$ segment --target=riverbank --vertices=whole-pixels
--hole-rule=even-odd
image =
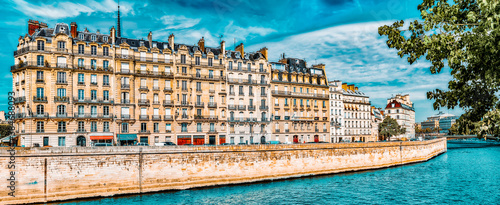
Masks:
[[[47,202],[80,198],[99,197],[128,194],[133,194],[219,185],[245,183],[277,179],[372,169],[425,161],[446,151],[446,139],[436,139],[422,142],[390,142],[368,143],[332,144],[263,145],[253,146],[182,147],[147,147],[141,150],[137,147],[74,148],[48,149],[22,149],[17,152],[16,168],[17,184],[15,198],[8,196],[6,188],[0,191],[0,201],[8,203],[24,203]],[[0,150],[0,161],[6,165],[8,158],[6,150]],[[10,171],[5,167],[1,167],[0,172],[4,176]],[[0,187],[7,187],[6,183],[2,180]]]

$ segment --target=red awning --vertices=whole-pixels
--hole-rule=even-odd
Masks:
[[[90,136],[90,140],[113,140],[113,136]]]

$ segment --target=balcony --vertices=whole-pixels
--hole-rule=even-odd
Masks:
[[[164,120],[167,121],[172,121],[173,120],[173,116],[171,115],[164,115]]]
[[[115,57],[119,59],[132,60],[134,60],[134,56],[133,55],[123,54],[115,54]]]
[[[36,129],[36,133],[44,133],[44,129]]]
[[[233,91],[229,91],[229,95],[235,95],[235,92]]]
[[[216,108],[217,107],[217,103],[215,102],[209,102],[208,104],[208,108]]]
[[[149,91],[148,87],[146,86],[140,86],[139,89],[139,91],[147,91],[145,92]]]
[[[56,83],[58,85],[66,85],[69,83],[65,80],[57,80]]]
[[[49,118],[49,114],[47,113],[33,113],[31,117],[37,119],[44,119]]]
[[[327,129],[323,129],[323,132],[327,132]]]
[[[79,128],[79,130],[78,128],[76,132],[79,133],[83,133],[87,132],[86,129]]]
[[[165,107],[169,106],[173,106],[174,104],[175,103],[171,100],[163,100],[163,106]]]
[[[265,93],[261,93],[261,97],[266,97],[268,95]]]
[[[33,96],[33,102],[43,103],[47,103],[47,97],[45,96]]]
[[[161,115],[152,115],[152,120],[155,121],[161,121]]]
[[[289,133],[289,129],[285,129],[284,131],[285,133]]]
[[[131,101],[128,99],[123,99],[119,102],[121,102],[121,104],[131,104]]]
[[[259,109],[262,110],[268,110],[269,108],[269,106],[260,106]]]
[[[237,106],[235,105],[228,105],[228,110],[236,110],[237,108]]]
[[[328,119],[328,117],[323,117],[323,121],[327,121]]]
[[[130,84],[121,84],[121,89],[130,89]]]
[[[211,134],[216,134],[217,132],[217,130],[215,129],[211,129],[206,133]]]
[[[181,101],[179,105],[180,106],[192,106],[192,104],[190,102],[186,101]]]
[[[161,89],[157,86],[153,86],[152,90],[155,91],[159,91]]]
[[[246,105],[238,105],[238,110],[246,110]]]
[[[114,102],[114,100],[113,99],[105,98],[106,99],[100,98],[83,98],[73,97],[73,103],[77,104],[84,103],[89,104],[93,103],[104,104],[113,104]]]
[[[74,113],[73,117],[77,119],[113,119],[113,114],[108,113],[102,114],[104,113]]]
[[[149,120],[149,115],[139,115],[139,120]]]
[[[329,99],[329,95],[327,94],[309,93],[296,92],[277,90],[272,90],[271,94],[273,95],[288,96],[300,97],[313,98]]]
[[[129,70],[125,69],[123,70],[117,71],[116,73],[118,74],[129,75],[133,74],[133,72]]]
[[[65,97],[55,96],[54,97],[54,102],[60,102],[69,103],[69,97],[63,96]]]
[[[138,101],[138,105],[142,105],[149,106],[150,104],[150,100],[148,99],[139,99]]]
[[[22,103],[26,102],[26,98],[27,97],[24,96],[20,97],[14,98],[14,103]]]
[[[97,71],[109,72],[113,72],[112,66],[111,68],[110,66],[104,67],[92,65],[75,65],[73,66],[75,70],[90,71],[94,72]]]
[[[204,107],[204,102],[195,102],[195,107]]]
[[[252,105],[249,105],[248,108],[249,111],[255,111],[256,110],[256,106]]]
[[[142,134],[150,134],[150,131],[148,130],[140,130],[139,133]]]
[[[166,92],[173,92],[172,88],[170,87],[165,87],[163,91]]]
[[[284,116],[284,120],[290,120],[290,116]]]
[[[275,132],[278,133],[280,132],[280,129],[275,129]]]
[[[66,118],[70,118],[70,116],[66,113],[56,113],[56,115],[51,118],[53,118],[57,119]]]
[[[131,116],[128,114],[121,114],[121,118],[119,119],[126,120],[131,119]]]
[[[281,116],[275,116],[275,120],[280,120],[281,118]]]
[[[58,134],[59,133],[64,133],[68,131],[65,129],[57,129]]]
[[[153,101],[153,103],[151,104],[156,105],[160,105],[161,104],[160,101]]]
[[[209,89],[209,93],[215,93],[215,90],[213,89]]]

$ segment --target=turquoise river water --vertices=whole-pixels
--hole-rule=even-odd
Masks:
[[[426,162],[378,170],[294,179],[241,185],[216,187],[150,194],[90,200],[75,202],[67,202],[63,204],[87,205],[110,204],[142,205],[169,204],[291,204],[500,204],[500,146],[494,147],[449,149],[448,152]]]

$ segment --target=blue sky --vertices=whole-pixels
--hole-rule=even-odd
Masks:
[[[419,12],[416,7],[423,0],[391,0],[387,1],[375,0],[283,0],[279,1],[261,0],[244,1],[240,0],[226,0],[210,1],[206,0],[136,1],[120,0],[122,20],[122,36],[132,38],[146,38],[150,30],[153,34],[153,39],[167,41],[168,34],[175,33],[176,43],[195,44],[203,35],[208,46],[218,46],[219,36],[222,34],[228,49],[234,49],[233,44],[245,43],[245,51],[255,51],[265,46],[269,48],[269,59],[275,62],[283,52],[289,57],[305,58],[309,63],[322,63],[326,64],[328,78],[355,84],[370,97],[373,105],[385,108],[386,100],[397,93],[409,94],[416,107],[416,122],[423,121],[428,116],[438,112],[433,110],[431,101],[426,99],[426,92],[435,88],[446,89],[447,83],[451,78],[449,70],[437,75],[431,75],[429,69],[430,63],[423,59],[412,65],[397,56],[395,50],[389,49],[385,43],[387,38],[378,36],[377,27],[386,24],[390,24],[396,20],[410,20],[419,19]],[[27,19],[33,19],[45,22],[52,26],[59,22],[77,22],[80,31],[87,27],[92,33],[98,29],[104,33],[109,33],[109,29],[116,24],[116,0],[89,0],[85,1],[51,0],[42,1],[12,0],[4,3],[0,9],[1,15],[0,27],[4,32],[4,40],[0,42],[0,66],[4,68],[0,72],[0,87],[6,91],[0,94],[0,111],[7,108],[7,90],[12,90],[12,77],[9,71],[14,62],[13,55],[19,36],[27,33]],[[462,110],[448,110],[443,111],[461,115]]]

